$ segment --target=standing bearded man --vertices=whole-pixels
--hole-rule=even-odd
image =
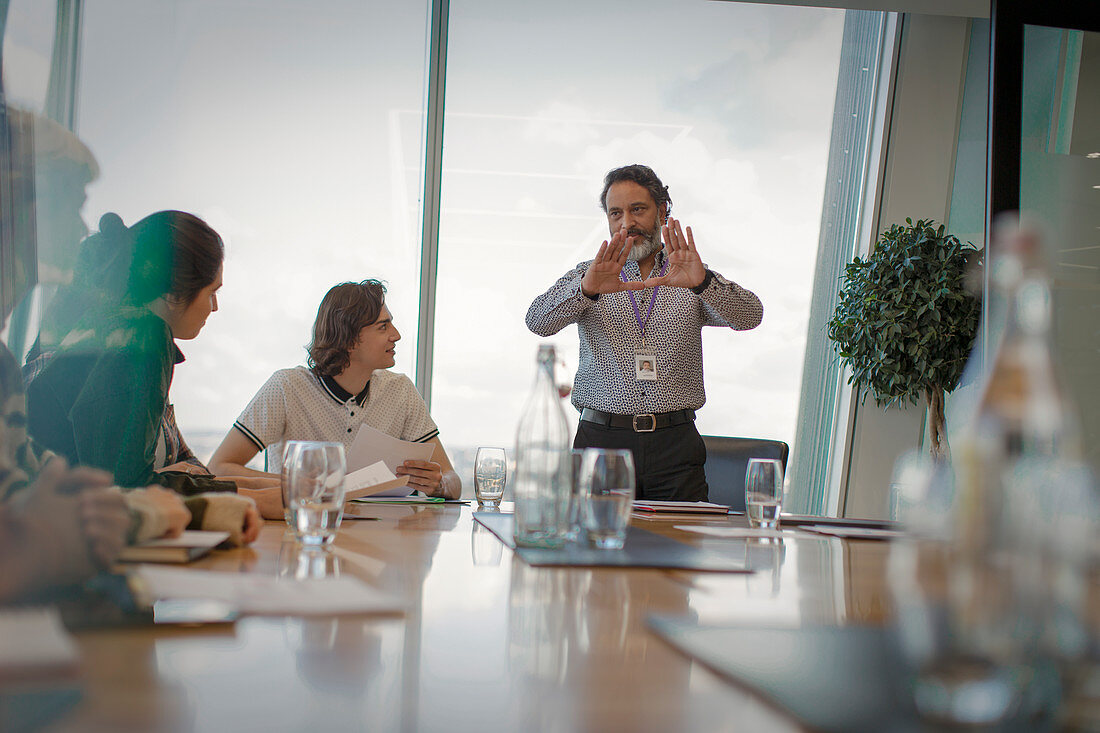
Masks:
[[[580,357],[571,400],[581,414],[574,447],[630,449],[635,457],[637,499],[706,501],[709,493],[704,473],[706,448],[694,424],[696,410],[704,404],[701,327],[719,326],[742,330],[754,329],[762,320],[763,308],[758,296],[705,267],[696,250],[691,229],[669,216],[672,204],[667,188],[649,167],[636,164],[614,169],[606,175],[600,203],[607,217],[611,239],[602,243],[594,259],[577,265],[530,305],[525,322],[531,331],[543,337],[555,334],[573,322],[579,327]]]

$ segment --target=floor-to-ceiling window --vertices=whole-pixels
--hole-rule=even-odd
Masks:
[[[845,11],[729,3],[635,0],[598,3],[517,4],[498,0],[451,0],[445,142],[432,408],[447,443],[460,462],[479,444],[510,444],[532,377],[537,338],[524,327],[529,302],[575,265],[592,257],[609,232],[598,202],[603,175],[613,167],[636,162],[650,164],[669,187],[674,215],[692,227],[701,256],[712,268],[759,294],[764,304],[764,323],[753,332],[705,329],[704,346],[707,403],[697,419],[703,433],[765,437],[793,441]],[[563,358],[562,381],[571,383],[578,350],[576,329],[571,326],[553,338]]]
[[[536,339],[522,324],[528,304],[563,272],[591,256],[608,232],[597,198],[605,171],[630,161],[650,163],[671,189],[675,215],[693,227],[702,257],[710,266],[758,293],[765,304],[765,323],[750,333],[707,328],[704,343],[708,402],[698,419],[703,433],[779,438],[793,444],[813,288],[830,149],[845,26],[845,10],[695,0],[521,5],[493,0],[453,0],[449,5],[441,231],[436,289],[432,410],[457,466],[466,473],[470,451],[483,444],[509,445],[532,377]],[[207,219],[227,240],[227,261],[220,311],[185,349],[188,360],[178,368],[172,394],[182,429],[200,456],[207,457],[247,400],[274,369],[301,363],[315,309],[324,290],[342,280],[378,277],[388,281],[390,307],[405,338],[398,348],[397,370],[413,375],[420,287],[421,207],[429,7],[428,3],[274,0],[261,6],[241,0],[105,0],[59,4],[79,8],[75,56],[60,55],[55,8],[13,0],[3,51],[9,99],[44,117],[47,78],[68,58],[77,58],[68,80],[75,91],[72,139],[84,146],[98,170],[81,213],[90,228],[109,210],[129,223],[161,207],[190,210]],[[576,366],[577,338],[572,327],[557,336],[566,382]],[[69,273],[49,266],[38,273],[45,293]]]
[[[188,360],[177,369],[172,395],[181,427],[198,454],[208,456],[253,393],[275,369],[303,363],[311,324],[323,293],[337,282],[375,277],[389,282],[388,302],[405,339],[398,347],[398,368],[410,373],[414,362],[419,253],[418,206],[425,51],[426,8],[420,3],[348,0],[243,2],[107,0],[84,4],[77,133],[98,159],[102,175],[89,189],[84,219],[93,227],[102,213],[115,210],[128,223],[161,208],[185,209],[206,218],[226,239],[225,285],[220,296],[220,308],[197,339],[183,346]]]

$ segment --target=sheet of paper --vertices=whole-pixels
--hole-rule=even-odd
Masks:
[[[874,539],[878,540],[899,538],[904,536],[904,531],[873,528],[813,525],[800,527],[801,529],[827,535],[850,539]]]
[[[409,476],[396,477],[383,461],[379,461],[349,473],[345,478],[346,500],[351,500],[369,496],[377,496],[400,497],[406,496],[411,492],[407,487]]]
[[[350,472],[382,461],[392,474],[407,460],[430,460],[434,450],[434,445],[429,443],[416,443],[397,439],[364,424],[360,428],[347,454],[347,467]]]
[[[658,512],[681,513],[705,513],[724,514],[729,511],[729,506],[707,502],[687,502],[675,501],[643,500],[634,502],[634,510],[647,509]]]
[[[215,547],[229,538],[229,532],[219,531],[184,530],[180,536],[173,538],[159,538],[142,543],[139,547],[179,547],[183,548],[198,547]]]
[[[780,530],[751,528],[745,527],[722,527],[691,525],[675,525],[674,529],[693,532],[713,537],[730,538],[782,538],[791,536],[791,530],[787,534]]]
[[[166,599],[197,598],[221,601],[246,614],[300,616],[353,613],[384,613],[404,610],[404,604],[395,598],[375,590],[356,579],[349,577],[301,580],[282,579],[258,574],[167,568],[142,565],[136,572],[144,594],[151,599]]]
[[[63,627],[57,608],[29,608],[0,611],[0,681],[6,678],[17,679],[31,673],[42,673],[52,670],[63,671],[75,669],[78,663],[78,653],[70,635]]]

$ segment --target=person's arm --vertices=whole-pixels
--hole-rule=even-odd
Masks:
[[[760,298],[750,291],[714,272],[708,270],[708,277],[703,287],[695,290],[702,302],[706,325],[711,326],[729,327],[737,330],[749,330],[757,327],[762,322],[763,308]]]
[[[668,269],[665,275],[647,278],[645,287],[667,286],[688,288],[698,295],[703,303],[707,326],[728,326],[738,330],[748,330],[757,327],[762,319],[763,310],[761,302],[756,295],[705,267],[696,249],[691,228],[686,227],[686,234],[679,221],[669,217],[662,230],[662,234],[668,259]]]
[[[594,301],[582,295],[580,283],[584,274],[584,264],[579,266],[563,276],[548,290],[532,302],[526,315],[526,324],[530,331],[540,336],[547,337],[557,333],[570,324],[575,323]]]
[[[213,455],[209,463],[209,469],[217,476],[232,480],[237,477],[250,477],[279,480],[279,474],[248,469],[246,465],[259,451],[258,447],[236,427],[232,427],[229,431]]]
[[[250,469],[245,466],[259,452],[274,444],[286,439],[288,374],[294,370],[278,370],[270,377],[244,408],[209,461],[208,467],[218,477],[250,477],[270,480],[279,478],[279,474]]]
[[[640,290],[644,287],[642,283],[635,281],[623,282],[619,275],[628,260],[628,255],[637,237],[628,237],[622,229],[613,235],[610,241],[604,241],[591,262],[581,264],[558,280],[551,288],[532,302],[526,317],[526,324],[533,333],[546,337],[557,333],[567,326],[578,321],[581,316],[601,295],[629,290]]]
[[[65,459],[57,457],[47,464],[27,492],[21,507],[12,502],[0,503],[0,601],[19,599],[48,588],[76,583],[113,562],[124,543],[130,515],[120,494],[109,487],[110,475],[82,467],[69,472]]]
[[[441,442],[437,436],[427,442],[435,447],[430,461],[421,461],[409,460],[397,468],[396,475],[408,475],[410,478],[408,486],[412,489],[418,490],[430,496],[436,496],[451,499],[460,499],[462,489],[461,480],[455,471]]]

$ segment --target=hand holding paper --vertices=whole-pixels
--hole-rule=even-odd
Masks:
[[[410,474],[422,469],[404,469],[405,461],[428,463],[434,451],[434,445],[427,443],[416,443],[397,439],[366,425],[362,425],[347,453],[347,464],[350,471],[346,479],[346,500],[368,496],[406,496],[413,490],[409,488]],[[404,475],[399,477],[394,474],[400,469]]]
[[[406,496],[411,492],[407,487],[409,476],[396,477],[382,461],[372,464],[349,473],[345,480],[345,501],[368,496]]]

